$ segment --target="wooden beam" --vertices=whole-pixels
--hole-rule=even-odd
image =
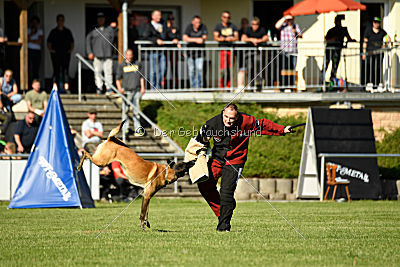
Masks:
[[[123,22],[123,16],[122,11],[120,11],[118,17],[118,50],[122,53],[126,52],[124,51],[123,50],[123,32],[122,28]],[[119,52],[118,57],[118,61],[120,64],[123,60],[123,58],[121,54]]]
[[[23,90],[27,90],[28,88],[28,32],[27,34],[28,27],[27,8],[23,8],[20,12],[19,19],[19,33],[20,41],[22,44],[20,50],[20,89]]]

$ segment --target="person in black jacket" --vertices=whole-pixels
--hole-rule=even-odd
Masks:
[[[174,43],[171,45],[165,45],[171,47],[176,47],[181,48],[181,44],[179,42],[180,37],[180,33],[179,29],[176,25],[175,23],[175,19],[173,15],[168,15],[167,20],[165,24],[166,34],[166,41],[171,41]],[[173,51],[168,50],[170,51],[166,51],[166,55],[167,63],[168,68],[173,77],[174,81],[172,83],[170,88],[176,88],[179,81],[178,72],[178,67],[177,69],[179,59],[179,55],[177,50]]]
[[[162,47],[166,38],[166,33],[165,26],[161,22],[161,10],[154,10],[152,13],[152,18],[151,22],[146,25],[142,36],[144,40],[148,40],[153,42],[153,46]],[[151,86],[157,88],[155,89],[161,88],[161,85],[164,84],[164,79],[166,68],[166,60],[165,55],[163,51],[155,51],[149,53],[150,67],[150,80]]]
[[[95,70],[95,81],[97,89],[97,94],[102,94],[103,81],[99,75],[104,71],[104,77],[106,81],[105,86],[107,90],[107,94],[113,93],[110,86],[113,82],[112,71],[112,64],[113,48],[111,44],[113,43],[116,33],[116,22],[112,22],[107,28],[105,25],[105,17],[104,13],[100,12],[97,15],[97,27],[88,34],[86,38],[86,48],[88,55],[89,60],[94,60],[93,63]]]
[[[218,222],[217,231],[230,231],[231,227],[230,223],[233,212],[236,206],[236,202],[234,198],[234,194],[238,180],[241,176],[247,157],[249,140],[251,135],[284,135],[291,132],[291,126],[287,126],[279,125],[267,119],[257,119],[253,116],[240,112],[235,104],[227,104],[221,113],[207,121],[202,127],[199,134],[195,139],[206,147],[210,147],[210,140],[213,139],[214,145],[212,151],[212,156],[208,162],[209,174],[208,180],[198,183],[199,190],[215,214],[218,218]],[[221,188],[219,193],[217,190],[217,183],[220,176],[221,178]]]

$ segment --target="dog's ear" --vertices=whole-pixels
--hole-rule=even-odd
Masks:
[[[167,163],[171,169],[172,168],[173,168],[176,163],[175,162],[168,159],[167,158]]]

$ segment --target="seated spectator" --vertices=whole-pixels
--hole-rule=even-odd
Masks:
[[[111,187],[113,184],[118,190],[118,185],[116,182],[111,169],[111,165],[103,167],[100,171],[100,186],[101,184],[100,193],[100,198],[101,202],[112,202],[113,191]]]
[[[232,47],[234,42],[239,40],[238,37],[238,28],[234,24],[230,22],[231,18],[231,15],[229,11],[223,11],[221,18],[221,22],[216,25],[213,33],[214,37],[214,40],[219,42],[219,47]],[[220,74],[220,79],[219,83],[221,88],[227,87],[231,87],[231,75],[230,70],[233,63],[231,60],[231,50],[220,50],[220,64],[219,68]]]
[[[121,166],[120,162],[116,161],[115,161],[111,163],[111,165],[115,179],[119,187],[120,191],[120,198],[126,202],[129,201],[133,200],[134,198],[138,196],[138,192],[137,187],[136,187],[129,182],[129,178],[125,175]]]
[[[18,92],[18,88],[16,82],[13,78],[13,73],[11,70],[7,69],[4,74],[4,77],[0,78],[0,85],[1,91],[0,93],[1,97],[0,106],[0,110],[4,110],[4,106],[6,108],[7,112],[12,112],[12,106],[17,103],[21,101],[22,97]]]
[[[101,138],[103,137],[103,128],[101,123],[97,121],[96,122],[97,113],[95,109],[90,109],[88,112],[88,119],[83,122],[82,125],[82,145],[86,151],[93,154],[97,146],[98,145],[102,142]]]
[[[154,46],[161,47],[164,45],[164,41],[166,37],[166,30],[161,21],[161,10],[154,10],[152,13],[152,19],[150,23],[146,24],[144,31],[142,36],[144,40],[152,41]],[[164,78],[166,70],[166,62],[165,55],[163,51],[154,51],[149,53],[150,67],[150,78],[151,88],[155,87],[157,89],[164,85]]]
[[[200,16],[193,16],[192,23],[188,25],[184,33],[183,37],[183,41],[188,42],[187,47],[205,47],[204,43],[207,38],[207,34],[208,34],[206,25],[202,24]],[[188,63],[190,84],[191,88],[202,88],[203,74],[204,51],[199,50],[197,51],[190,51],[187,53],[188,57],[187,56]]]
[[[30,110],[23,120],[18,121],[14,132],[14,141],[17,145],[17,151],[20,153],[30,153],[32,147],[34,143],[38,129],[38,127],[36,123],[35,122],[35,114],[32,112]]]
[[[48,102],[47,97],[47,93],[43,91],[41,91],[41,85],[39,80],[35,78],[32,82],[32,90],[28,91],[25,96],[25,100],[27,105],[28,111],[35,113],[35,118],[36,122],[40,123],[45,111]]]
[[[3,154],[7,154],[11,155],[12,154],[16,154],[16,147],[15,143],[11,142],[7,142],[4,147]],[[10,158],[10,157],[3,156],[1,159],[5,160],[9,160]],[[12,160],[13,159],[21,159],[21,157],[11,157]]]
[[[260,27],[260,21],[258,17],[254,17],[252,20],[251,27],[247,28],[247,29],[242,35],[241,41],[248,42],[250,47],[258,47],[260,43],[264,43],[268,41],[268,37],[267,33],[263,27]],[[242,56],[243,65],[241,65],[238,75],[238,86],[240,89],[244,87],[244,80],[245,72],[250,64],[253,69],[252,74],[249,78],[251,82],[254,78],[261,70],[259,69],[261,56],[258,56],[258,53],[255,51],[251,51]],[[261,79],[260,74],[257,78],[257,81]]]

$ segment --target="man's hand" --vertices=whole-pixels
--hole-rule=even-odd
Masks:
[[[117,22],[111,22],[110,25],[112,28],[116,28],[117,26]]]
[[[144,95],[145,93],[145,89],[143,87],[140,91],[141,95]]]
[[[364,52],[362,55],[362,60],[364,60],[365,62],[366,58],[366,54]]]
[[[19,153],[23,153],[24,151],[24,147],[22,145],[18,145],[17,150]]]
[[[121,94],[124,94],[125,92],[123,88],[122,88],[118,90]]]
[[[92,53],[91,52],[88,56],[89,61],[90,60],[93,60],[94,58],[94,54]]]
[[[157,41],[157,45],[161,46],[162,45],[164,44],[162,39],[157,39],[156,43]]]
[[[291,133],[292,131],[291,126],[286,126],[284,129],[284,133],[286,134],[287,133]]]

